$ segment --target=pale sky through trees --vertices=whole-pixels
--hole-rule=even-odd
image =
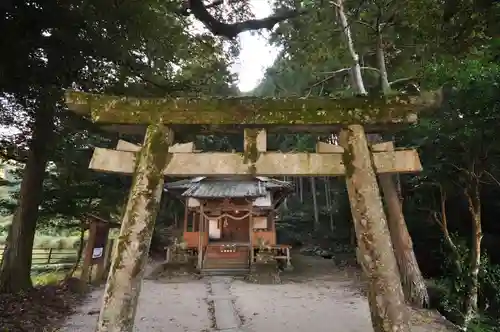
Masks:
[[[238,74],[239,78],[238,86],[241,92],[245,92],[250,91],[258,85],[264,74],[266,69],[272,65],[279,51],[276,47],[269,45],[267,41],[268,31],[262,31],[258,33],[245,32],[240,35],[241,47],[242,47],[240,56],[231,69]],[[253,7],[253,11],[257,18],[266,17],[273,12],[268,0],[251,0],[250,2]]]
[[[266,69],[272,65],[279,52],[279,49],[268,44],[269,30],[254,32],[245,32],[240,35],[241,50],[240,55],[231,68],[232,71],[238,74],[238,86],[241,92],[246,92],[251,91],[257,86],[264,75]],[[249,0],[256,18],[262,18],[268,16],[272,13],[272,8],[268,0]],[[0,126],[0,136],[9,136],[14,133],[11,127]]]
[[[241,92],[246,92],[251,91],[257,86],[264,75],[266,69],[272,65],[279,52],[279,49],[268,44],[269,30],[254,32],[245,32],[240,35],[241,51],[239,57],[231,68],[232,71],[238,74],[238,86]],[[272,14],[272,8],[268,0],[249,0],[256,18],[262,18]],[[18,132],[11,127],[0,126],[0,136],[10,136]]]

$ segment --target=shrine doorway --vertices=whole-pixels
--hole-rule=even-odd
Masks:
[[[243,212],[235,211],[230,214],[226,214],[213,218],[208,217],[209,233],[209,243],[227,243],[248,244],[250,241],[250,217],[247,212]]]

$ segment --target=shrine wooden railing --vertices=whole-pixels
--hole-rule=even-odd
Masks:
[[[200,236],[200,232],[184,232],[183,234],[183,238],[184,242],[186,242],[188,248],[198,248]],[[202,232],[202,241],[203,239],[202,245],[205,246],[208,244],[208,232]]]

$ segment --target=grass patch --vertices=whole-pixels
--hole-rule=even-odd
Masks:
[[[48,249],[52,248],[53,249],[77,249],[79,245],[80,240],[79,236],[70,236],[64,237],[56,236],[40,235],[36,235],[33,248]],[[6,243],[7,236],[7,234],[0,235],[0,246],[4,246]]]
[[[70,270],[72,266],[67,266],[69,267],[58,269],[48,270],[42,271],[38,273],[33,273],[31,277],[34,286],[36,287],[52,285],[59,285],[61,281],[65,279]],[[75,278],[80,278],[81,274],[80,267],[75,272],[72,277]]]
[[[47,272],[36,275],[33,275],[31,278],[34,286],[38,287],[39,286],[54,285],[58,285],[66,276],[67,271],[55,271],[51,272]]]

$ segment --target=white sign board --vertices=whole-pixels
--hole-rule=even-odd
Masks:
[[[103,249],[105,248],[101,247],[99,248],[94,248],[93,250],[92,257],[93,259],[102,257],[103,253]]]
[[[209,220],[209,238],[212,239],[220,239],[221,237],[221,230],[219,227],[219,221],[216,219],[213,219]]]
[[[267,217],[255,216],[253,219],[253,229],[267,229],[268,227],[268,222]]]

